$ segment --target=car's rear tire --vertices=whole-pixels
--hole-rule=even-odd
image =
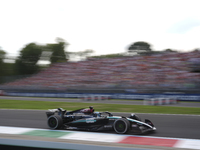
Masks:
[[[130,131],[130,123],[127,119],[123,118],[121,118],[116,120],[115,119],[114,126],[113,127],[116,133],[120,134],[124,134]]]
[[[49,117],[47,121],[48,126],[52,129],[57,129],[61,128],[62,124],[63,126],[63,121],[61,117],[58,115],[53,115]]]

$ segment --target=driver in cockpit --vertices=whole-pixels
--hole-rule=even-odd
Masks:
[[[101,117],[101,114],[99,112],[95,112],[93,113],[94,117]]]

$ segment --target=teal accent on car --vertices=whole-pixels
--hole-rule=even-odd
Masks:
[[[127,120],[128,120],[132,122],[136,122],[142,125],[143,124],[149,126],[151,128],[152,128],[149,124],[145,123],[142,122],[134,119],[127,118]]]

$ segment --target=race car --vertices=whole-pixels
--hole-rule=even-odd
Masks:
[[[46,113],[48,120],[47,118],[47,123],[50,129],[63,129],[76,130],[97,131],[114,130],[116,133],[121,134],[125,134],[131,132],[131,131],[135,133],[144,133],[156,131],[156,129],[154,125],[151,121],[147,119],[143,122],[136,114],[132,113],[129,117],[119,116],[113,116],[113,114],[107,111],[105,112],[95,112],[92,106],[88,107],[90,108],[83,108],[76,110],[72,111],[68,111],[61,108],[53,109],[48,109],[50,110]]]

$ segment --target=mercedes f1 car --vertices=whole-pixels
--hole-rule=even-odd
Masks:
[[[113,114],[107,111],[105,112],[95,112],[92,106],[87,109],[80,109],[72,111],[67,111],[61,108],[55,109],[48,109],[50,110],[46,113],[48,120],[47,118],[47,123],[50,129],[59,129],[80,130],[95,131],[114,130],[116,133],[121,134],[125,134],[131,131],[135,133],[145,133],[149,132],[156,131],[156,129],[151,121],[147,119],[143,122],[136,114],[132,114],[128,117],[120,116],[113,116]]]

